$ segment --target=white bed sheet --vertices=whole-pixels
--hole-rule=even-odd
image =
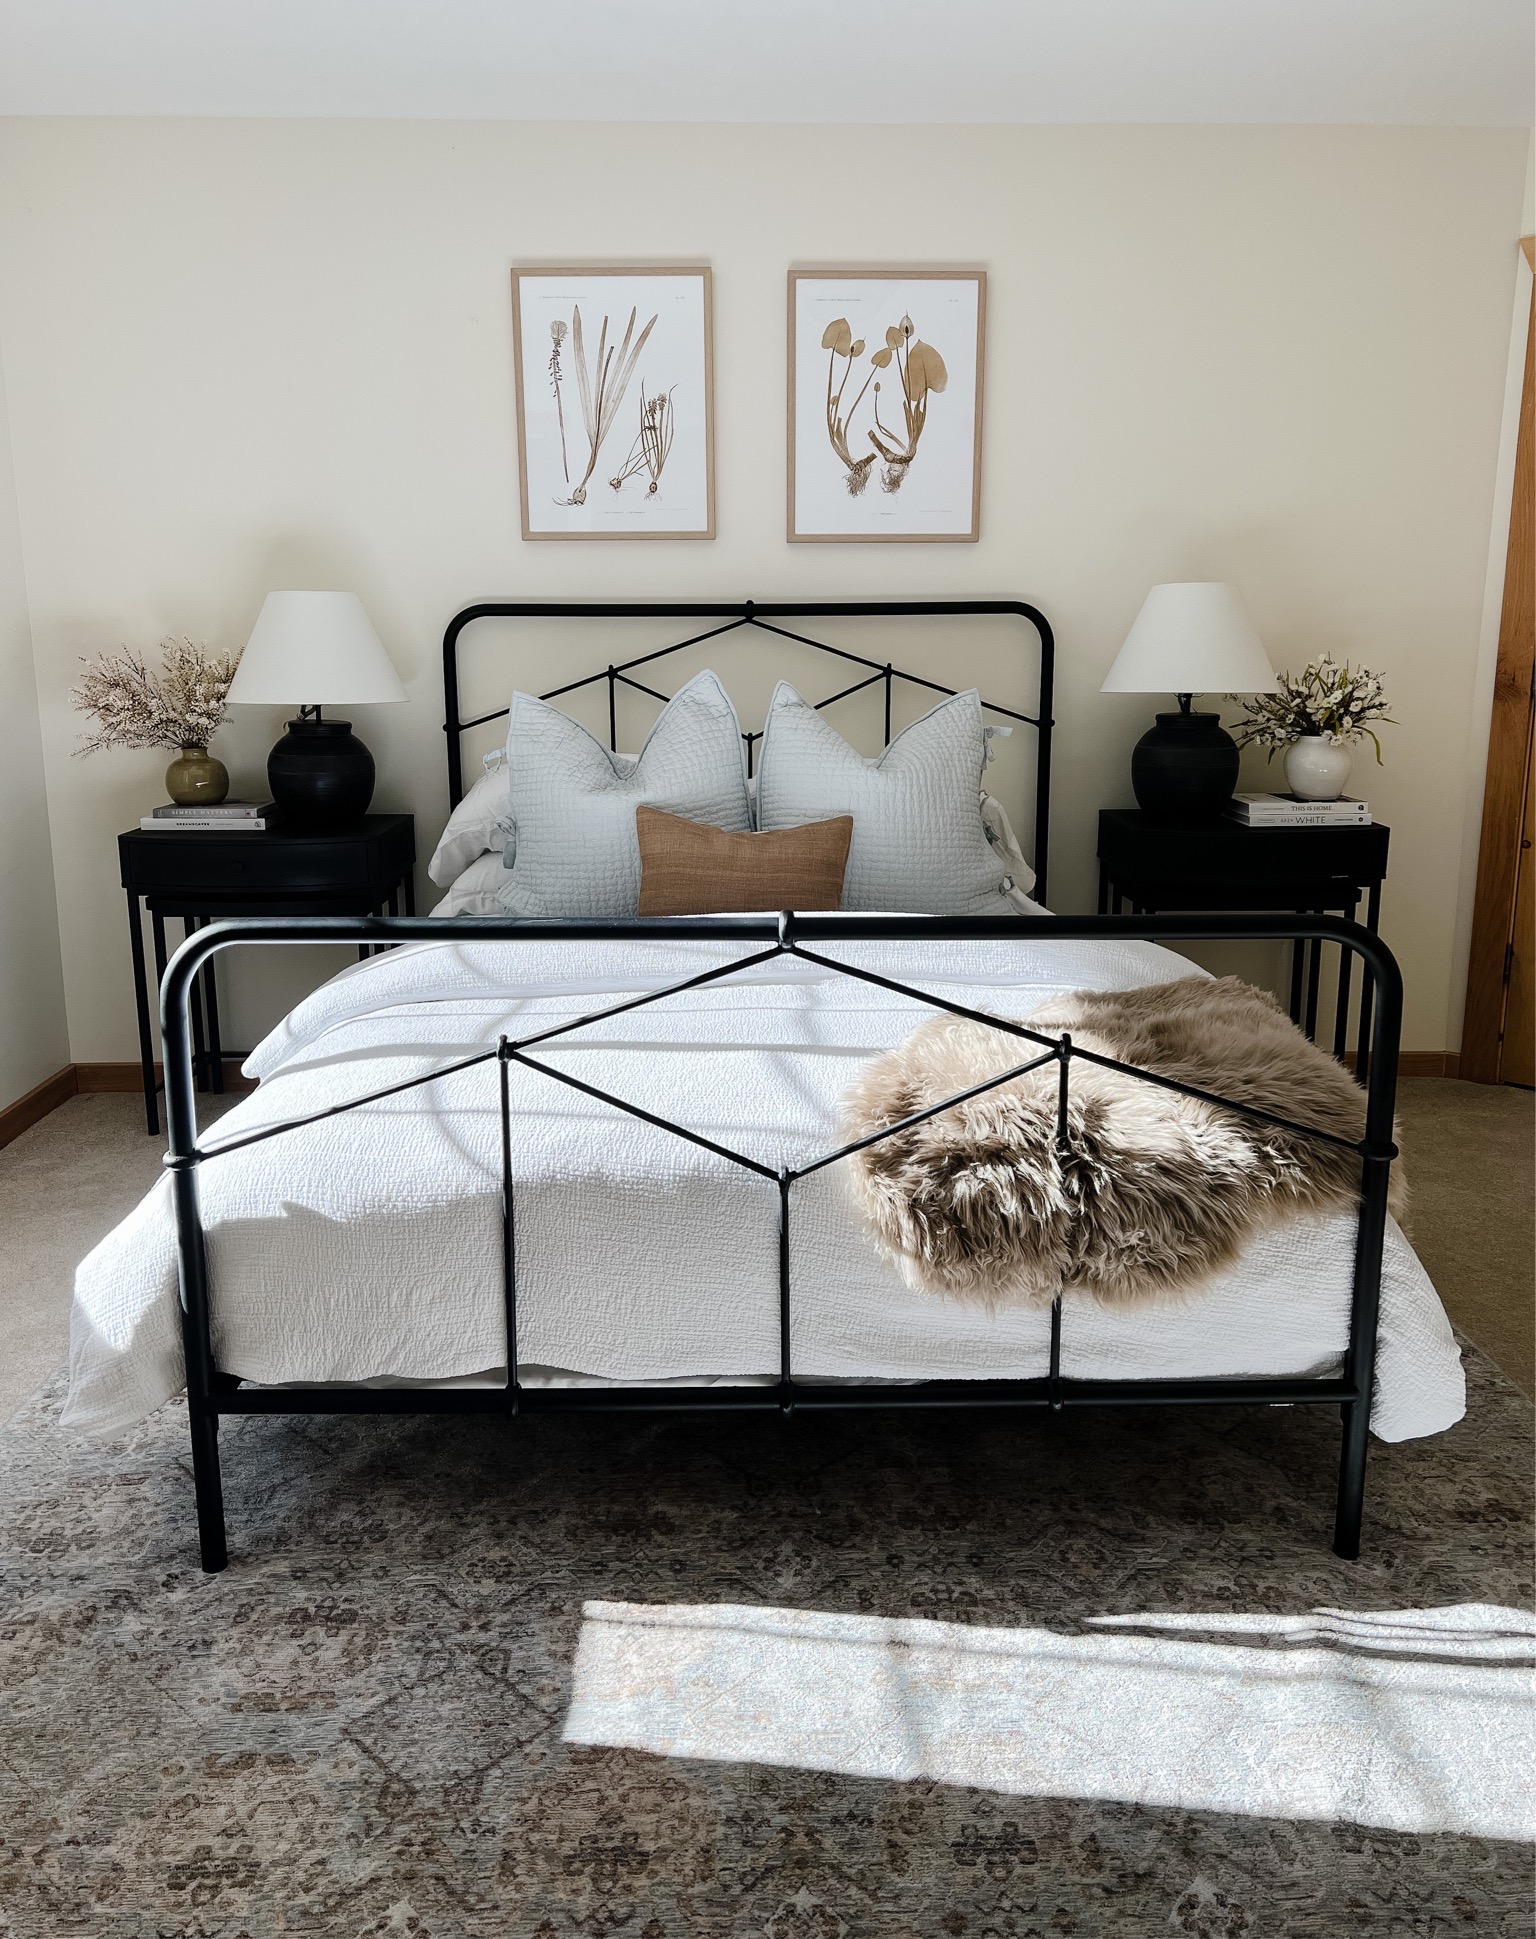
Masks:
[[[493,1062],[207,1163],[200,1170],[218,1364],[262,1383],[465,1380],[504,1366],[499,1209],[499,1123]],[[520,1359],[532,1379],[760,1379],[778,1370],[775,1185],[538,1074],[512,1066]],[[655,989],[746,948],[671,940],[594,946],[527,942],[418,945],[346,970],[295,1011],[248,1060],[261,1085],[211,1129],[213,1145],[411,1076],[639,990]],[[542,1047],[545,1060],[770,1165],[798,1164],[835,1144],[837,1102],[864,1058],[899,1042],[928,1011],[909,1000],[784,959]],[[1064,1309],[1062,1371],[1084,1377],[1317,1374],[1336,1368],[1347,1338],[1353,1216],[1290,1219],[1258,1235],[1236,1266],[1184,1299],[1123,1311],[1070,1295]],[[1039,1376],[1048,1363],[1048,1314],[1032,1309],[985,1311],[911,1290],[865,1235],[838,1165],[795,1184],[791,1219],[795,1372],[808,1378],[869,1379]],[[123,1430],[183,1387],[168,1178],[83,1261],[77,1276],[66,1425],[98,1436]],[[838,945],[825,951],[979,1007],[1018,1017],[1068,989],[1134,987],[1200,971],[1152,944],[1015,941]],[[1396,1225],[1388,1227],[1373,1428],[1389,1441],[1441,1431],[1465,1408],[1460,1356],[1437,1295]]]

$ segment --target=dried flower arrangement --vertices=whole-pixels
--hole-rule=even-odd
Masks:
[[[884,345],[870,355],[870,369],[845,416],[841,405],[856,360],[864,354],[864,340],[854,340],[847,318],[836,318],[824,331],[821,343],[830,352],[825,412],[829,442],[847,472],[845,483],[851,497],[862,495],[877,456],[884,460],[880,484],[886,493],[898,492],[915,458],[926,422],[929,396],[945,391],[949,377],[943,358],[934,347],[917,338],[912,318],[904,313],[899,323],[886,329]],[[875,373],[894,367],[901,382],[904,424],[900,434],[881,421],[880,412],[882,382]],[[852,457],[848,440],[856,412],[873,384],[873,427],[865,432],[873,451],[857,459]],[[834,390],[838,359],[846,359],[846,366]]]
[[[1369,737],[1375,748],[1378,765],[1382,759],[1380,742],[1369,723],[1395,724],[1387,712],[1383,677],[1364,668],[1352,669],[1346,661],[1341,667],[1327,653],[1306,665],[1298,675],[1280,674],[1278,692],[1253,696],[1245,700],[1244,715],[1231,731],[1239,746],[1258,745],[1273,753],[1312,735],[1343,743],[1354,743]]]
[[[75,751],[82,756],[110,747],[189,749],[205,750],[225,718],[228,691],[240,654],[215,654],[188,639],[163,641],[161,673],[151,673],[143,657],[127,649],[84,663],[86,669],[71,696],[73,704],[96,722],[96,731]]]

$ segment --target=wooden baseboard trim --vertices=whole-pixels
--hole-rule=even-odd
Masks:
[[[73,1067],[77,1077],[76,1090],[81,1094],[116,1094],[141,1092],[143,1083],[142,1069],[138,1061],[80,1063]],[[255,1082],[242,1076],[238,1059],[226,1058],[224,1062],[224,1082],[226,1091],[245,1092],[255,1088]],[[157,1083],[163,1082],[163,1067],[157,1061],[155,1073]]]
[[[89,1062],[76,1065],[77,1089],[80,1094],[130,1093],[141,1090],[143,1082],[141,1065],[129,1062]],[[156,1081],[161,1081],[163,1074],[158,1062],[155,1067]]]
[[[1400,1052],[1398,1064],[1398,1076],[1408,1078],[1431,1077],[1457,1077],[1459,1072],[1459,1053],[1439,1051]],[[1356,1065],[1356,1055],[1353,1051],[1345,1053],[1343,1061],[1352,1071]]]
[[[77,1092],[76,1068],[73,1064],[65,1066],[9,1105],[0,1110],[0,1147],[7,1145]]]
[[[67,1065],[9,1105],[0,1108],[0,1149],[7,1145],[74,1096],[84,1094],[132,1094],[142,1092],[142,1070],[138,1061],[81,1063]],[[224,1083],[226,1092],[243,1093],[255,1089],[255,1081],[242,1076],[238,1059],[224,1059]],[[155,1065],[157,1083],[162,1080],[161,1065]]]

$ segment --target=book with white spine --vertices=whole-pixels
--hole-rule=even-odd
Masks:
[[[244,832],[263,832],[269,824],[264,816],[247,817],[179,816],[174,819],[152,816],[141,817],[140,827],[143,831],[160,833],[173,832],[218,832],[222,834]]]
[[[1247,793],[1235,795],[1225,810],[1227,816],[1249,826],[1371,826],[1372,818],[1368,801],[1343,797],[1334,801],[1312,801],[1280,793]]]
[[[221,803],[199,804],[163,804],[153,809],[153,820],[169,822],[236,821],[258,819],[264,816],[272,804],[240,799],[227,799]]]

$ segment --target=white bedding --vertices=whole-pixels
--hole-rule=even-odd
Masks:
[[[491,1063],[205,1164],[200,1173],[218,1364],[248,1381],[464,1380],[504,1366],[495,1064]],[[775,1186],[541,1075],[511,1067],[521,1361],[531,1378],[745,1380],[778,1371]],[[212,1145],[405,1078],[750,950],[682,939],[651,943],[434,943],[396,951],[345,970],[292,1013],[247,1061],[261,1085],[205,1135]],[[534,1054],[767,1164],[797,1164],[835,1144],[836,1103],[864,1057],[898,1043],[928,1011],[905,999],[785,959],[547,1045]],[[1064,1308],[1062,1371],[1082,1377],[1315,1374],[1336,1368],[1347,1334],[1353,1218],[1292,1219],[1258,1236],[1237,1266],[1178,1303],[1118,1312],[1070,1295]],[[909,1290],[862,1232],[837,1165],[792,1189],[794,1371],[809,1378],[1027,1377],[1047,1370],[1049,1315],[1033,1310],[980,1311]],[[66,1425],[100,1436],[122,1430],[183,1386],[168,1178],[84,1260],[77,1274]],[[1014,1017],[1069,989],[1135,987],[1198,972],[1184,959],[1148,943],[1009,942],[838,944],[825,952]],[[1465,1398],[1459,1352],[1433,1286],[1395,1224],[1387,1236],[1373,1429],[1389,1441],[1437,1432],[1461,1417]]]

